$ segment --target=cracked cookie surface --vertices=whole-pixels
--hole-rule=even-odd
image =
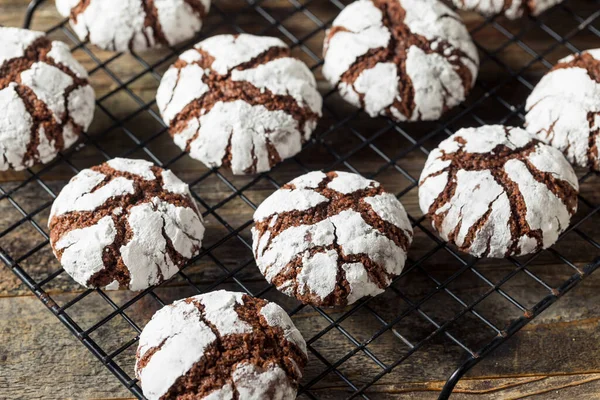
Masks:
[[[413,231],[403,206],[393,194],[385,192],[379,183],[348,172],[332,172],[326,173],[315,171],[294,179],[267,198],[257,209],[254,215],[255,224],[252,230],[254,255],[261,273],[282,292],[305,303],[320,306],[341,306],[352,303],[366,296],[374,296],[382,292],[403,269],[409,247],[412,241]]]
[[[177,178],[171,171],[162,169],[147,161],[116,158],[98,166],[83,170],[66,185],[53,203],[49,219],[50,239],[54,253],[67,273],[77,282],[89,288],[102,287],[109,289],[126,288],[137,291],[159,284],[173,276],[182,266],[199,252],[204,232],[202,218],[186,184]]]
[[[240,293],[221,290],[200,295],[174,302],[155,313],[140,335],[135,372],[147,399],[211,399],[215,400],[252,399],[278,400],[295,398],[298,384],[307,361],[306,344],[302,336],[284,310],[276,304]]]
[[[224,166],[231,169],[234,174],[252,174],[268,171],[276,164],[299,153],[303,143],[309,139],[321,115],[322,99],[317,89],[314,75],[303,62],[290,56],[290,50],[281,39],[242,34],[214,36],[197,44],[194,49],[184,52],[179,59],[164,75],[157,93],[157,105],[176,145],[210,168]]]
[[[44,33],[14,28],[0,27],[0,108],[3,112],[0,122],[0,171],[11,169],[21,170],[40,163],[47,163],[56,157],[58,152],[68,148],[77,141],[81,133],[87,130],[93,118],[95,103],[95,92],[89,84],[86,70],[73,58],[67,45],[61,42],[48,39]]]
[[[503,257],[523,255],[547,248],[554,244],[561,233],[568,227],[571,217],[577,210],[578,181],[574,171],[560,151],[539,141],[522,129],[499,126],[484,126],[479,128],[462,129],[444,141],[430,154],[420,178],[419,199],[421,210],[432,219],[432,225],[443,239],[453,243],[462,251],[478,257]]]
[[[593,49],[561,59],[556,66],[546,74],[536,86],[527,100],[526,107],[526,129],[537,136],[541,140],[561,150],[572,164],[578,166],[600,171],[599,149],[600,143],[600,49]]]
[[[60,14],[65,17],[69,17],[71,26],[82,41],[88,41],[103,49],[113,51],[140,51],[160,47],[172,46],[190,39],[201,29],[203,20],[210,8],[210,0],[56,0],[56,6]]]
[[[325,38],[323,74],[330,83],[336,87],[343,98],[350,103],[365,110],[372,118],[378,115],[387,116],[397,121],[437,120],[447,111],[464,101],[474,84],[477,76],[479,63],[477,50],[459,16],[438,0],[358,0],[346,7],[334,21]]]
[[[565,0],[453,0],[454,4],[460,9],[468,11],[475,11],[485,16],[492,16],[501,14],[510,19],[516,19],[526,15],[531,15],[536,16],[548,9],[564,1]]]

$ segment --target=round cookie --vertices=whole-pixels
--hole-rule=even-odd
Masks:
[[[397,121],[437,120],[448,110],[463,102],[473,86],[477,76],[479,63],[477,50],[459,16],[438,0],[358,0],[346,7],[334,21],[325,38],[323,74],[330,83],[336,87],[343,98],[350,103],[365,110],[372,118],[378,115],[387,116]]]
[[[565,0],[453,0],[454,4],[460,9],[468,11],[475,11],[485,16],[492,16],[501,14],[510,19],[516,19],[526,15],[531,15],[536,16],[550,8],[564,1]]]
[[[193,257],[199,253],[204,231],[203,220],[186,184],[177,178],[171,171],[162,169],[147,161],[116,158],[102,164],[79,172],[63,189],[53,203],[49,219],[50,240],[54,253],[67,273],[77,282],[89,288],[102,287],[109,289],[126,288],[137,291],[159,284],[171,277]]]
[[[155,313],[140,335],[135,371],[146,399],[175,399],[246,400],[251,399],[272,400],[295,399],[297,387],[307,361],[306,344],[302,336],[283,309],[276,304],[240,293],[221,290],[200,295],[174,302]]]
[[[523,255],[547,248],[554,244],[561,233],[568,227],[571,217],[577,210],[578,181],[572,168],[559,151],[539,141],[520,128],[512,128],[501,126],[485,126],[478,128],[462,129],[442,142],[429,156],[420,179],[419,200],[422,212],[431,217],[433,226],[443,239],[453,243],[462,251],[477,257],[503,257]]]
[[[541,140],[561,150],[572,164],[600,171],[599,149],[600,143],[600,48],[564,58],[550,71],[545,75],[534,89],[527,100],[526,107],[526,129],[537,136]]]
[[[315,171],[296,178],[276,191],[257,208],[254,215],[255,224],[252,230],[254,253],[258,267],[267,280],[285,294],[295,297],[303,303],[318,306],[340,306],[351,304],[364,297],[377,295],[390,285],[392,279],[400,274],[404,266],[413,235],[413,230],[403,206],[393,194],[385,192],[379,183],[348,172],[332,172],[326,173]]]
[[[86,70],[73,58],[67,45],[61,42],[48,39],[44,33],[14,28],[0,27],[0,108],[2,112],[0,119],[0,171],[11,169],[21,170],[39,163],[47,163],[56,157],[59,151],[69,148],[89,126],[93,118],[95,103],[95,92],[89,84]]]
[[[172,46],[190,39],[201,29],[203,20],[210,8],[210,0],[56,0],[56,6],[60,14],[65,17],[69,17],[71,26],[82,41],[88,41],[103,49],[113,51],[141,51],[153,48]]]
[[[309,139],[321,115],[322,99],[316,88],[316,81],[312,73],[304,63],[290,56],[290,50],[284,42],[276,38],[242,34],[214,36],[197,44],[194,49],[184,52],[176,63],[165,73],[157,93],[157,105],[176,145],[210,168],[224,166],[230,168],[234,174],[251,174],[267,171],[277,163],[298,153],[303,143]]]

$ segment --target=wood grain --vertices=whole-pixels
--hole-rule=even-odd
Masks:
[[[498,122],[508,113],[502,102],[521,106],[530,89],[551,64],[571,51],[529,21],[497,21],[506,31],[489,26],[478,29],[483,19],[472,13],[464,13],[464,19],[481,46],[482,66],[478,85],[466,103],[475,109],[444,130],[434,123],[403,125],[393,130],[385,119],[368,119],[331,95],[326,100],[326,109],[314,142],[296,158],[277,167],[269,176],[280,185],[308,169],[353,168],[365,175],[375,175],[390,192],[405,193],[401,200],[415,221],[421,218],[414,185],[427,156],[404,135],[419,140],[436,128],[439,134],[422,142],[422,149],[433,149],[445,134],[466,125]],[[179,154],[157,118],[153,99],[158,83],[157,77],[173,60],[164,50],[139,55],[153,70],[149,71],[128,53],[112,60],[113,54],[88,46],[91,55],[80,49],[73,53],[89,71],[100,103],[89,135],[103,151],[88,142],[65,154],[78,170],[104,161],[106,156],[148,157],[144,150],[149,150],[192,186],[201,199],[208,224],[205,248],[216,247],[184,272],[203,290],[221,280],[231,271],[255,293],[268,287],[252,261],[248,223],[254,210],[245,201],[258,204],[274,190],[273,183],[263,178],[238,195],[229,187],[244,188],[253,177],[236,177],[222,170],[223,179],[213,174],[199,182],[207,168],[186,156],[173,161]],[[600,274],[587,280],[475,368],[460,382],[452,399],[568,399],[573,398],[600,399],[600,308]],[[68,398],[125,399],[130,395],[111,374],[33,297],[8,268],[0,267],[0,399]],[[34,223],[45,232],[51,199],[74,174],[70,165],[61,159],[48,168],[36,167],[46,188],[34,180],[21,187],[30,173],[0,173],[0,187],[12,195],[0,201],[0,231],[12,229],[0,239],[0,246],[34,278],[40,280],[60,269],[43,234],[38,233]],[[417,232],[410,256],[413,262],[434,251],[432,255],[393,286],[408,300],[404,301],[391,289],[339,324],[341,328],[363,343],[382,327],[375,314],[388,322],[437,288],[425,271],[441,283],[461,269],[462,264],[430,239],[426,222]],[[394,398],[433,399],[466,353],[442,334],[372,386],[367,393],[374,399]],[[390,364],[410,350],[393,332],[416,344],[434,330],[431,324],[414,312],[369,344],[367,349],[384,363]],[[335,327],[310,346],[313,351],[304,381],[309,382],[328,369],[316,352],[332,363],[356,347]],[[265,11],[284,22],[280,28],[299,37],[318,27],[300,13],[293,14],[290,0],[265,0],[260,3]],[[82,329],[90,328],[113,310],[95,291],[67,311]],[[447,331],[475,351],[496,334],[468,313]],[[544,252],[531,263],[530,271],[555,288],[575,271],[550,252]],[[90,336],[109,352],[136,337],[137,332],[118,315]],[[527,309],[549,292],[521,271],[501,287]],[[500,329],[523,313],[496,292],[475,308]],[[571,232],[554,248],[579,268],[600,254],[598,248],[584,243],[578,232]],[[336,370],[358,385],[369,382],[382,369],[360,350]],[[217,0],[204,29],[205,34],[232,32],[229,16],[248,4],[243,0]],[[465,271],[447,287],[451,293],[469,305],[490,288],[471,271]],[[451,319],[463,309],[448,293],[439,293],[419,309],[439,325]],[[310,52],[320,57],[323,31],[307,37],[305,51],[295,46],[293,52],[314,68],[322,94],[330,90]],[[44,287],[60,306],[83,292],[64,272]],[[348,386],[332,371],[311,389],[322,400],[348,397]],[[305,307],[293,319],[306,338],[310,338],[329,325],[316,311]],[[597,176],[591,176],[582,184],[581,193],[588,203],[581,202],[575,224],[600,204]],[[0,25],[21,26],[26,0],[0,0]],[[243,29],[282,37],[282,32],[251,10],[235,20]],[[505,261],[482,260],[475,268],[494,284],[516,268]],[[179,277],[155,291],[164,303],[197,293]],[[141,328],[160,305],[148,295],[125,312]],[[560,8],[544,21],[558,35],[569,33],[577,26],[570,14]],[[61,21],[49,0],[39,8],[32,27],[45,31]],[[330,21],[338,12],[329,1],[312,1],[306,10],[323,21]],[[589,29],[570,37],[570,43],[581,49],[599,47],[599,39]],[[600,242],[600,225],[596,216],[579,224],[580,232]],[[544,55],[540,63],[516,44],[504,45],[508,32],[519,34],[523,45]],[[568,1],[568,5],[581,16],[589,16],[597,7],[597,1]],[[263,295],[291,310],[298,304],[271,289]],[[134,345],[115,360],[132,375]],[[119,291],[108,295],[118,305],[126,303],[134,294]],[[224,243],[216,246],[230,232],[221,221],[233,228],[247,227]],[[107,63],[120,82],[95,63],[92,56]],[[12,205],[12,201],[34,216],[30,222]],[[60,29],[51,36],[74,45]],[[345,310],[327,310],[330,319],[340,318]],[[337,119],[348,115],[349,125],[336,126]],[[484,91],[496,87],[497,98],[488,98]],[[156,114],[140,111],[130,119],[128,115],[145,106]],[[218,288],[237,289],[230,279]],[[507,74],[523,70],[520,82]],[[36,245],[42,246],[34,255],[24,257]],[[506,123],[520,124],[518,113]],[[457,109],[446,120],[451,121],[463,110]],[[401,159],[388,165],[382,157]],[[130,93],[118,90],[124,81]],[[349,164],[334,162],[340,156]],[[135,141],[148,141],[143,147]]]

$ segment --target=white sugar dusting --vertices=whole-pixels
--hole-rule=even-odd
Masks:
[[[7,61],[16,58],[23,57],[27,48],[36,40],[44,36],[45,33],[10,27],[0,27],[0,43],[3,43],[0,47],[0,66]]]
[[[211,68],[221,75],[227,74],[230,70],[239,65],[247,62],[265,52],[271,48],[287,48],[286,44],[278,38],[251,35],[247,34],[241,34],[237,36],[231,35],[219,35],[211,37],[199,43],[195,47],[201,49],[211,55],[214,59]]]
[[[109,215],[101,219],[94,225],[84,228],[71,230],[65,234],[58,240],[54,246],[57,251],[63,251],[60,261],[65,270],[75,281],[84,286],[88,287],[88,280],[96,273],[104,269],[103,255],[105,247],[112,244],[116,235],[116,229],[113,220]]]
[[[334,85],[338,83],[343,75],[357,59],[373,49],[387,47],[392,35],[384,26],[382,20],[383,16],[380,10],[369,0],[360,0],[352,3],[345,8],[333,22],[333,29],[339,27],[345,29],[335,34],[326,45],[323,69],[324,76]]]
[[[595,128],[590,126],[588,119],[589,113],[600,113],[600,84],[590,76],[587,70],[579,67],[568,67],[554,70],[545,75],[534,89],[527,100],[526,107],[526,127],[529,132],[536,134],[539,139],[561,150],[572,164],[584,167],[589,166],[588,151],[590,147],[589,138]],[[594,154],[594,160],[598,161],[598,156]]]
[[[294,186],[297,189],[313,189],[317,188],[322,181],[327,178],[326,174],[320,171],[313,171],[296,178],[289,182],[289,184]]]
[[[287,313],[278,305],[276,303],[270,302],[260,309],[260,313],[271,327],[278,327],[282,329],[284,334],[285,339],[294,344],[307,356],[306,344],[304,339],[301,334],[295,326]]]
[[[0,107],[7,114],[0,125],[0,171],[11,169],[18,171],[36,164],[48,162],[55,158],[60,150],[68,148],[77,140],[78,136],[72,123],[64,120],[67,114],[83,129],[87,129],[93,117],[94,105],[94,93],[90,86],[85,83],[73,90],[66,96],[67,90],[74,85],[73,78],[61,69],[66,68],[79,77],[87,78],[86,70],[71,56],[68,46],[63,43],[55,41],[48,46],[47,42],[39,42],[43,47],[48,49],[46,61],[34,60],[28,69],[21,71],[16,82],[7,82],[4,89],[0,90]],[[16,90],[18,84],[31,90],[37,99],[49,109],[54,123],[61,124],[62,132],[57,132],[65,138],[60,148],[56,148],[57,140],[46,136],[50,132],[42,126],[32,136],[31,127],[33,119]],[[0,41],[2,45],[0,51],[0,65],[12,60],[25,57],[25,52],[37,40],[44,37],[43,33],[20,29],[0,27]],[[35,136],[40,139],[33,147],[31,142]],[[33,155],[27,155],[29,145],[34,151]],[[53,61],[62,68],[51,65]]]
[[[174,205],[156,196],[147,201],[127,207],[116,204],[107,205],[106,202],[115,197],[138,192],[142,189],[131,180],[124,177],[108,177],[102,173],[89,169],[82,171],[71,180],[60,193],[52,206],[49,224],[53,222],[55,218],[67,213],[75,213],[83,211],[94,212],[101,208],[109,208],[102,211],[110,214],[106,217],[115,230],[113,222],[130,229],[131,233],[118,249],[121,259],[129,271],[129,290],[142,290],[172,277],[178,270],[179,265],[171,257],[168,245],[185,260],[193,257],[200,249],[205,230],[201,216],[193,208]],[[90,227],[68,231],[54,246],[57,250],[65,237],[71,238],[70,247],[64,254],[74,254],[72,249],[80,251],[81,246],[87,246],[94,252],[94,247],[89,245],[89,241],[106,242],[96,238],[99,222]],[[152,163],[140,160],[114,159],[106,163],[112,168],[148,178],[157,179],[151,169]],[[166,180],[167,184],[185,196],[189,196],[186,185],[173,175]],[[169,170],[162,170],[163,178],[172,174]],[[76,275],[84,272],[71,271],[65,266],[68,272]],[[63,264],[70,260],[63,255]]]
[[[384,59],[360,72],[353,81],[341,80],[345,73],[351,69],[359,58],[377,50],[385,51],[392,36],[390,30],[384,25],[382,12],[372,0],[358,0],[346,7],[333,22],[333,35],[326,38],[323,74],[331,84],[337,86],[342,97],[351,104],[362,107],[370,116],[389,115],[399,121],[437,120],[448,109],[454,107],[466,99],[465,87],[473,87],[477,76],[479,63],[477,50],[459,16],[439,0],[397,0],[404,13],[402,24],[408,28],[403,36],[417,35],[429,41],[431,52],[427,52],[413,44],[408,50],[404,67]],[[414,92],[414,107],[410,115],[404,115],[397,104],[410,99],[402,99],[399,92],[399,82],[412,85]],[[455,64],[462,65],[468,69],[471,76],[469,82],[464,82]],[[440,46],[443,42],[449,44],[441,54]],[[453,54],[456,50],[460,55]]]
[[[209,346],[230,335],[252,335],[256,333],[252,326],[240,319],[236,311],[236,307],[244,307],[242,293],[220,290],[177,301],[155,313],[140,335],[135,373],[140,380],[144,395],[149,399],[158,399],[165,395],[176,382],[179,377],[183,376],[202,360]],[[265,398],[286,399],[295,397],[296,391],[294,384],[284,369],[273,361],[260,367],[245,360],[231,366],[231,378],[221,387],[209,393],[203,398],[217,400],[232,399],[235,393],[241,399],[261,399]],[[274,303],[268,303],[258,311],[271,326],[281,328],[286,340],[297,345],[300,350],[306,354],[306,343],[284,310]],[[292,364],[298,374],[302,372],[291,357],[285,356]],[[251,347],[247,351],[258,350]]]
[[[251,333],[252,329],[251,325],[240,319],[235,307],[244,305],[242,293],[232,292],[222,290],[203,294],[199,300],[204,307],[204,313],[206,320],[210,322],[214,326],[221,336],[233,334],[238,334]]]
[[[139,356],[143,357],[149,350],[161,347],[150,358],[145,367],[141,368],[136,363],[136,375],[141,381],[141,385],[145,396],[150,400],[158,399],[165,394],[180,376],[184,375],[202,358],[207,347],[217,340],[209,326],[202,322],[200,312],[193,302],[177,301],[173,305],[167,306],[155,313],[151,320],[145,327],[140,336],[138,351]]]
[[[151,26],[146,26],[145,0],[90,0],[84,10],[70,20],[71,25],[81,40],[85,40],[89,35],[89,41],[103,49],[117,51],[127,51],[131,48],[136,51],[141,51],[160,46],[161,43],[157,41],[157,34]],[[184,0],[154,0],[155,16],[167,42],[171,45],[175,45],[193,37],[202,28],[202,17],[192,9],[189,3]],[[70,17],[72,9],[78,6],[80,2],[72,0],[56,0],[56,7],[63,17]],[[209,0],[200,0],[207,13],[211,4]]]
[[[279,366],[275,364],[270,364],[263,368],[247,362],[243,362],[237,365],[233,373],[233,381],[239,395],[239,399],[292,399],[296,397],[296,389],[288,377],[285,371]]]
[[[378,285],[371,280],[363,264],[361,263],[349,263],[341,265],[345,273],[345,277],[349,284],[351,291],[348,297],[348,303],[349,305],[364,297],[377,295],[384,292]]]
[[[209,89],[208,85],[203,82],[205,72],[201,67],[196,64],[190,64],[179,70],[175,68],[170,68],[163,77],[157,92],[156,101],[162,116],[167,125],[190,103],[195,100],[200,98],[207,93]]]
[[[158,20],[165,36],[170,45],[175,45],[191,38],[201,29],[202,25],[201,17],[195,13],[191,6],[184,0],[154,0],[154,6],[156,7]],[[202,0],[201,2],[207,14],[210,6],[210,0]]]
[[[302,134],[299,130],[298,123],[288,112],[280,110],[272,111],[261,105],[254,106],[242,100],[237,100],[232,102],[217,102],[209,112],[200,117],[199,122],[200,129],[197,138],[191,141],[189,152],[191,157],[201,161],[210,168],[221,166],[229,143],[231,147],[231,169],[234,174],[244,174],[256,164],[256,173],[264,172],[270,169],[270,158],[267,148],[267,143],[275,148],[282,160],[296,155],[301,149],[302,141]]]
[[[323,219],[309,225],[305,223],[310,219],[298,215],[298,225],[291,223],[289,227],[274,233],[270,231],[271,225],[261,234],[256,228],[252,228],[253,248],[258,268],[270,283],[284,271],[288,271],[287,267],[292,260],[298,275],[290,280],[278,280],[278,289],[284,293],[323,300],[335,291],[341,268],[338,263],[340,254],[347,256],[358,255],[367,257],[391,277],[401,273],[406,259],[406,251],[378,229],[366,222],[360,213],[351,209],[342,209],[338,214],[327,216]],[[259,206],[260,213],[255,218],[255,223],[277,217],[282,212],[291,211],[294,207],[288,197],[291,192],[303,193],[305,197],[312,196],[326,198],[310,187],[316,188],[327,177],[324,173],[316,171],[295,179],[289,184],[303,189],[279,189]],[[379,218],[399,228],[405,236],[408,246],[412,241],[412,227],[401,204],[394,195],[385,193],[371,197],[364,197],[359,201],[364,201],[375,213],[369,213],[370,218]],[[361,189],[380,186],[377,182],[365,179],[355,174],[336,172],[337,176],[329,183],[328,188],[349,195]],[[352,301],[356,301],[366,293],[374,293],[373,282],[365,278],[362,272],[358,271],[357,266],[352,266],[350,276],[354,284]],[[296,208],[296,210],[310,213],[309,209]],[[330,245],[338,245],[340,253]]]
[[[537,243],[533,237],[513,237],[510,225],[513,211],[509,200],[507,187],[496,178],[490,169],[469,170],[459,169],[456,173],[455,187],[450,198],[445,201],[435,210],[431,210],[435,215],[443,217],[439,229],[440,236],[447,241],[452,234],[454,243],[475,256],[502,257],[530,253],[536,249]],[[533,137],[522,129],[499,126],[485,126],[480,128],[463,129],[442,142],[437,149],[431,152],[420,178],[419,199],[422,212],[426,214],[447,185],[451,175],[444,170],[450,165],[450,161],[441,161],[442,156],[450,157],[460,150],[469,154],[482,154],[493,152],[498,145],[513,150],[524,148],[532,143]],[[529,229],[542,231],[544,249],[554,243],[559,235],[568,225],[571,216],[564,202],[544,184],[535,179],[532,171],[521,161],[511,158],[500,168],[507,174],[507,178],[517,185],[525,203],[524,212]],[[574,190],[578,190],[576,175],[559,151],[540,143],[525,157],[532,167],[543,173],[549,173],[556,179],[568,182]],[[471,232],[475,235],[467,241]],[[473,227],[478,227],[474,232]]]
[[[26,167],[22,163],[23,158],[27,151],[27,147],[30,139],[31,129],[33,121],[23,102],[15,90],[16,84],[12,83],[0,91],[0,108],[6,116],[0,126],[0,171],[4,171],[10,169],[20,170]]]
[[[390,223],[401,229],[406,233],[412,235],[413,230],[405,210],[400,201],[392,193],[384,193],[371,197],[366,197],[362,200],[371,206],[373,210],[381,219]]]
[[[276,59],[251,69],[241,70],[234,70],[230,73],[233,81],[248,81],[261,90],[268,90],[274,94],[279,95],[288,95],[294,98],[299,106],[308,105],[311,111],[320,116],[322,112],[322,100],[321,96],[317,90],[317,84],[314,76],[307,66],[301,61],[294,58],[285,57]]]
[[[165,280],[170,278],[179,270],[171,259],[166,249],[167,243],[162,234],[164,223],[162,212],[156,211],[152,203],[144,203],[131,208],[127,217],[127,222],[132,232],[132,238],[119,249],[124,263],[129,271],[130,279],[129,288],[134,291],[142,290],[160,282],[159,277],[162,276]]]
[[[349,194],[361,190],[366,190],[370,188],[374,188],[379,187],[379,183],[372,180],[367,179],[357,174],[340,171],[335,171],[337,176],[330,181],[327,185],[327,188],[331,189],[343,194]]]
[[[529,10],[532,15],[536,16],[548,9],[565,0],[535,0],[531,1],[519,0],[453,0],[454,4],[459,8],[465,10],[472,10],[480,13],[485,16],[492,16],[502,14],[508,18],[513,20],[522,17],[524,14],[525,10]]]
[[[302,268],[300,272],[297,276],[298,286],[298,291],[302,294],[310,293],[316,295],[322,300],[324,299],[334,291],[337,283],[337,266],[338,256],[336,250],[329,250],[323,253],[319,252],[313,255],[305,254],[302,259]]]
[[[397,73],[397,66],[393,63],[387,63],[381,62],[376,64],[373,68],[366,69],[358,76],[353,85],[354,92],[364,95],[364,104],[365,110],[371,117],[375,117],[380,114],[396,100],[401,101],[398,88],[399,80]],[[353,104],[357,106],[361,106],[358,96],[354,97],[351,93],[345,98]]]
[[[296,210],[301,211],[306,211],[322,203],[330,202],[326,197],[310,189],[282,189],[275,192],[261,203],[254,213],[254,219],[261,222],[272,215]]]
[[[115,158],[106,162],[110,167],[117,171],[129,173],[140,177],[147,181],[155,180],[156,178],[151,168],[152,168],[154,164],[148,161],[144,160],[131,159],[119,158]]]

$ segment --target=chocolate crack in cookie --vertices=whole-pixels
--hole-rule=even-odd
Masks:
[[[323,74],[329,82],[337,87],[342,97],[350,103],[362,108],[372,117],[379,115],[387,116],[397,121],[437,120],[447,111],[464,101],[474,84],[477,76],[479,63],[477,50],[459,16],[438,0],[358,0],[346,7],[335,20],[325,39]]]
[[[526,15],[531,15],[536,16],[548,9],[564,1],[565,0],[452,0],[459,9],[471,11],[475,11],[485,16],[503,15],[510,19],[516,19]]]
[[[385,192],[379,183],[364,178],[359,175],[345,172],[312,172],[290,181],[264,201],[257,209],[254,215],[255,225],[252,229],[253,249],[258,267],[267,280],[285,294],[295,297],[304,303],[319,306],[341,306],[352,303],[366,296],[374,296],[382,292],[403,269],[413,236],[413,231],[403,206],[393,194]]]
[[[192,258],[199,253],[204,231],[202,218],[186,184],[177,178],[171,171],[162,169],[147,161],[116,158],[98,166],[83,170],[66,185],[53,203],[49,220],[50,240],[55,254],[67,273],[76,281],[85,287],[106,287],[110,289],[126,288],[137,291],[158,284],[171,277]]]
[[[537,136],[541,140],[561,150],[573,165],[589,168],[596,171],[600,171],[599,149],[600,143],[600,48],[564,58],[550,71],[542,78],[527,100],[526,107],[526,129]]]
[[[157,93],[157,104],[174,142],[191,156],[211,168],[223,166],[230,168],[234,174],[252,174],[267,171],[277,163],[298,153],[303,143],[309,139],[321,115],[322,99],[316,88],[316,81],[312,73],[304,63],[290,56],[290,49],[280,39],[243,34],[215,36],[197,44],[194,49],[184,52],[176,63],[165,73]]]
[[[444,141],[430,154],[420,178],[419,199],[422,212],[431,218],[433,226],[443,239],[453,243],[461,250],[477,257],[505,257],[532,253],[549,247],[555,243],[561,233],[568,227],[571,217],[577,210],[578,181],[572,168],[560,152],[536,139],[522,129],[499,126],[484,126],[479,128],[462,129]]]
[[[145,395],[149,400],[216,399],[222,400],[245,399],[278,400],[296,398],[297,386],[307,361],[306,344],[302,336],[283,309],[276,304],[240,293],[224,291],[217,291],[178,301],[159,310],[142,331],[137,352],[135,371]]]
[[[210,8],[210,0],[56,0],[56,6],[60,14],[65,17],[69,17],[71,26],[82,41],[88,41],[103,49],[113,51],[140,51],[153,48],[172,46],[190,39],[201,29],[203,20]]]
[[[51,41],[43,33],[14,28],[0,27],[0,108],[3,113],[0,119],[0,171],[11,169],[21,170],[39,163],[47,163],[56,157],[59,151],[69,148],[89,126],[93,118],[95,97],[94,91],[89,84],[86,70],[73,58],[67,45],[58,41]]]

